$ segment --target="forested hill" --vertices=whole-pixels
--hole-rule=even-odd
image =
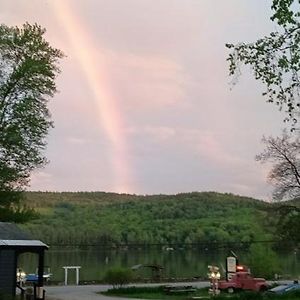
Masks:
[[[173,195],[163,195],[143,196],[97,192],[60,193],[40,192],[26,192],[26,204],[33,208],[39,213],[39,217],[23,226],[33,234],[35,238],[41,239],[51,245],[101,245],[112,246],[128,244],[182,244],[198,243],[202,244],[211,243],[224,243],[233,242],[246,243],[255,240],[269,240],[273,238],[269,229],[270,225],[267,221],[266,212],[270,204],[254,199],[227,194],[223,194],[212,192],[206,192],[200,193],[196,192]]]

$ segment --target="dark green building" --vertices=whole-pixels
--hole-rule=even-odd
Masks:
[[[12,223],[0,222],[0,293],[15,296],[16,294],[16,290],[18,286],[17,281],[17,273],[18,259],[19,255],[28,252],[38,254],[38,281],[34,289],[34,299],[44,299],[43,284],[44,256],[44,253],[49,247],[41,241],[32,239],[28,234]]]

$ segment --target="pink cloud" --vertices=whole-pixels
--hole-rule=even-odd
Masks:
[[[127,108],[147,110],[154,110],[165,107],[179,105],[183,105],[185,100],[185,92],[186,75],[182,66],[172,59],[165,56],[151,53],[135,54],[117,51],[119,53],[110,53],[106,61],[112,84],[114,88],[115,94],[121,105],[125,99]]]

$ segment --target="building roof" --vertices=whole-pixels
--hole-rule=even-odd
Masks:
[[[14,223],[0,222],[0,247],[2,246],[23,247],[43,247],[48,248],[48,246],[42,242],[38,240],[33,239],[30,235],[22,230],[15,224]]]
[[[0,240],[31,240],[32,238],[29,234],[25,232],[18,227],[14,223],[0,222]]]
[[[47,245],[42,242],[38,240],[0,240],[0,246],[35,246],[48,247]]]

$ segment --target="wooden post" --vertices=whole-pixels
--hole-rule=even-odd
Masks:
[[[37,287],[36,283],[33,284],[34,296],[34,300],[37,299]]]
[[[38,274],[38,280],[37,285],[35,288],[36,290],[35,295],[36,293],[35,299],[43,299],[44,297],[42,287],[43,287],[43,283],[44,267],[44,250],[43,250],[39,252],[39,257]]]
[[[68,270],[69,269],[65,268],[65,285],[67,285],[68,279]]]
[[[79,283],[79,268],[76,268],[76,285],[80,284]]]
[[[40,251],[42,252],[39,252],[39,256],[38,273],[38,282],[37,286],[40,287],[44,286],[43,285],[44,266],[44,250]]]

